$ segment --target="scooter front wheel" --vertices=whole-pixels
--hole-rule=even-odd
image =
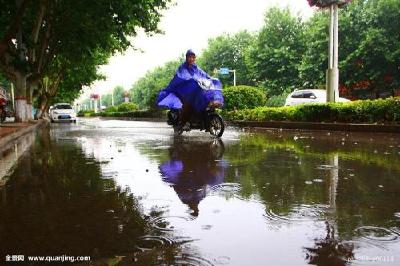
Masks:
[[[183,131],[182,126],[178,125],[174,125],[173,127],[174,131],[174,135],[177,136],[178,136],[182,135]]]
[[[220,137],[222,136],[224,132],[225,126],[224,122],[221,116],[217,114],[212,114],[210,115],[209,116],[209,121],[208,126],[209,124],[209,130],[210,134],[216,137]]]

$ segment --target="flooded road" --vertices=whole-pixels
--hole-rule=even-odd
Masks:
[[[66,254],[72,256],[90,256],[93,265],[363,265],[400,265],[400,139],[398,135],[300,131],[228,129],[220,141],[213,139],[206,133],[195,131],[176,138],[169,127],[164,123],[86,119],[74,124],[53,124],[50,129],[27,137],[32,144],[29,149],[19,148],[19,158],[12,147],[1,153],[0,173],[4,174],[0,188],[0,254],[3,260],[7,255],[19,255],[32,256],[53,256]]]

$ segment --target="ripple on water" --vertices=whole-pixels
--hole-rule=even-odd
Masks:
[[[212,191],[216,192],[220,191],[221,192],[231,193],[229,192],[235,193],[240,191],[241,189],[241,185],[237,183],[222,183],[217,185],[216,185],[212,187],[211,188]]]
[[[200,256],[195,255],[187,253],[182,253],[173,257],[175,258],[174,262],[178,265],[182,265],[197,266],[213,266],[214,264],[210,261]]]
[[[176,220],[178,220],[191,221],[195,219],[195,217],[173,216],[169,216],[165,217],[158,217],[150,221],[150,222],[152,225],[152,227],[161,231],[172,231],[175,229],[172,225],[171,227],[171,221]]]
[[[369,226],[363,226],[355,229],[355,232],[360,236],[367,239],[377,241],[383,241],[387,242],[398,241],[400,240],[400,236],[399,233],[393,230],[381,227]]]
[[[321,165],[317,166],[317,169],[324,170],[329,170],[337,168],[337,166],[331,165]]]
[[[149,250],[159,247],[170,246],[174,244],[174,242],[171,238],[163,236],[158,236],[146,235],[139,238],[137,248],[142,251]]]
[[[297,222],[315,220],[323,220],[325,214],[328,210],[329,207],[325,205],[300,205],[292,208],[290,212],[285,214],[277,214],[273,212],[273,211],[269,209],[264,216],[267,220],[273,221],[284,222]]]
[[[394,212],[394,216],[397,218],[400,218],[400,212],[396,212],[395,214]]]
[[[138,240],[138,245],[135,247],[142,251],[151,249],[155,248],[171,246],[176,245],[181,245],[183,244],[192,242],[197,240],[198,239],[193,239],[189,237],[179,236],[174,237],[155,235],[147,235],[140,237]]]

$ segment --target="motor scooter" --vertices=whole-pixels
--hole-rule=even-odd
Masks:
[[[194,129],[200,130],[200,131],[204,130],[214,136],[219,138],[223,135],[225,128],[225,124],[222,116],[217,113],[215,110],[221,106],[215,102],[210,102],[207,108],[202,112],[193,114],[189,120],[185,125],[182,125],[181,120],[181,109],[170,109],[167,113],[168,120],[167,123],[173,126],[174,132],[177,135],[181,135],[185,131],[190,131]]]

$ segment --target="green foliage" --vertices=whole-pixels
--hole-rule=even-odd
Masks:
[[[113,90],[114,104],[114,105],[118,105],[124,102],[124,98],[125,90],[122,86],[116,86]]]
[[[299,77],[303,84],[300,85],[305,88],[315,88],[321,85],[325,85],[325,74],[328,64],[328,50],[329,28],[329,17],[327,13],[322,12],[318,12],[305,24],[305,37],[307,41],[305,52],[303,54],[300,66],[299,67]],[[340,51],[342,55],[342,46]]]
[[[245,56],[250,45],[255,39],[254,35],[246,31],[242,31],[233,35],[223,34],[208,41],[208,46],[202,53],[201,57],[198,59],[198,63],[206,72],[214,75],[214,70],[224,67],[236,70],[236,83],[242,85],[255,85],[251,78],[250,71],[245,63]],[[233,86],[233,72],[228,75],[218,75],[218,78],[222,81],[225,86]]]
[[[258,84],[267,89],[267,97],[275,95],[280,95],[285,92],[288,88],[294,88],[302,84],[298,78],[299,74],[299,68],[302,56],[305,50],[304,25],[300,18],[293,16],[288,9],[271,8],[267,12],[265,18],[265,25],[261,30],[256,40],[250,49],[247,58],[247,63],[252,75]]]
[[[0,49],[0,68],[4,69],[8,79],[14,81],[17,72],[21,73],[24,78],[28,77],[27,86],[16,87],[16,96],[24,96],[27,89],[38,84],[35,97],[40,98],[40,103],[43,107],[48,103],[48,99],[53,97],[61,90],[59,99],[69,99],[73,96],[77,97],[82,87],[102,77],[97,72],[97,67],[106,63],[108,58],[116,52],[121,52],[131,46],[132,37],[136,36],[138,30],[143,29],[146,33],[159,32],[157,25],[160,19],[161,11],[167,7],[169,0],[138,1],[124,0],[100,0],[94,5],[89,0],[75,1],[29,1],[21,20],[22,39],[17,38],[17,27],[10,32],[9,38],[4,38],[12,23],[17,15],[17,5],[13,2],[0,0],[0,35],[1,39],[0,48],[6,48],[5,53]],[[25,83],[19,81],[16,85]]]
[[[288,93],[283,93],[282,95],[272,96],[268,98],[265,105],[269,107],[277,107],[284,106],[286,98],[287,98]]]
[[[108,107],[103,111],[107,113],[118,112],[118,107],[116,106],[110,106]]]
[[[157,110],[138,110],[134,111],[114,111],[116,112],[107,111],[99,113],[98,115],[104,117],[114,117],[133,118],[156,118],[165,117],[165,113],[161,111]]]
[[[269,107],[258,107],[253,109],[249,109],[233,111],[227,113],[227,118],[233,120],[258,121],[292,121],[315,122],[334,122],[357,123],[400,123],[400,96],[394,98],[371,100],[363,100],[346,103],[315,104],[275,108]]]
[[[355,0],[345,8],[340,10],[339,27],[340,49],[340,63],[339,61],[341,83],[351,88],[356,86],[360,81],[368,81],[372,90],[378,95],[382,91],[389,91],[400,87],[400,76],[397,71],[400,64],[400,48],[398,44],[400,31],[400,6],[398,0]],[[327,57],[329,15],[325,12],[317,12],[306,25],[306,36],[307,44],[300,68],[300,78],[303,82],[303,86],[309,88],[325,84],[325,72],[328,64]]]
[[[223,92],[225,100],[225,104],[224,106],[226,110],[243,109],[247,109],[254,108],[258,106],[264,106],[266,99],[264,92],[260,89],[255,87],[247,86],[240,86],[224,88]]]
[[[130,102],[127,102],[123,103],[119,104],[121,105],[116,106],[119,113],[120,112],[127,112],[134,111],[138,110],[138,108],[136,104]]]
[[[92,117],[99,116],[99,113],[95,113],[95,111],[93,110],[80,110],[77,114],[78,117]]]
[[[135,82],[130,90],[131,97],[133,102],[137,104],[140,109],[153,109],[155,104],[156,98],[159,91],[167,86],[175,74],[178,66],[184,61],[180,59],[168,62],[162,66],[158,67],[153,70],[146,73],[144,77],[140,78],[137,82]]]

